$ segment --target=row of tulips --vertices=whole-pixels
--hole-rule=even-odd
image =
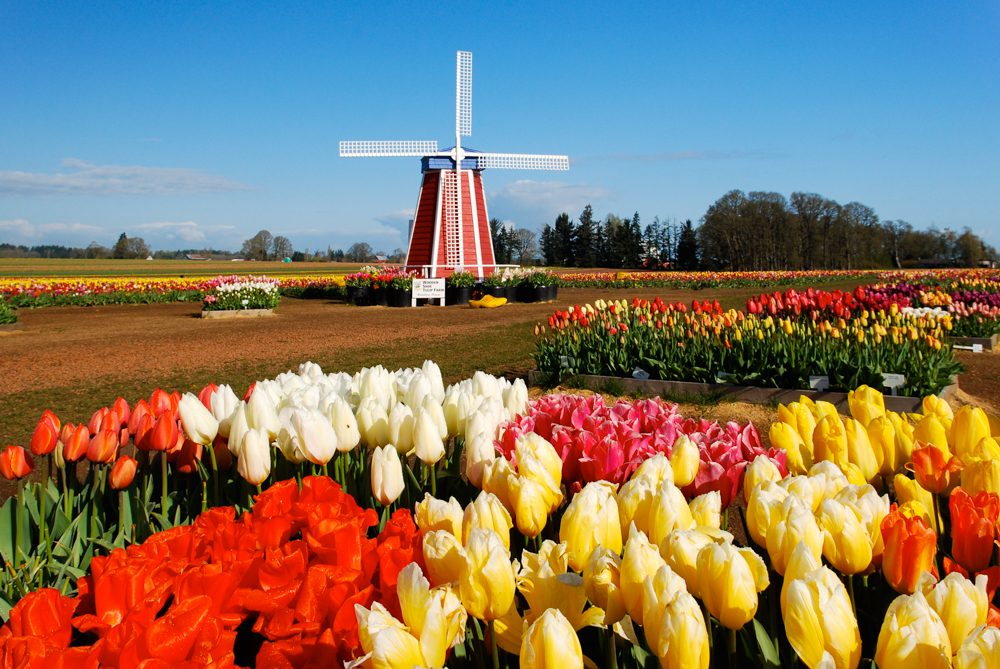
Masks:
[[[339,484],[321,476],[277,484],[257,495],[255,507],[237,519],[235,509],[208,510],[192,525],[158,533],[141,544],[95,559],[73,598],[42,590],[18,602],[0,636],[5,661],[57,658],[51,666],[184,667],[268,666],[456,667],[517,664],[529,667],[644,666],[653,661],[663,667],[794,666],[855,669],[865,657],[881,667],[992,667],[1000,663],[1000,612],[994,604],[1000,569],[994,554],[1000,498],[995,492],[958,487],[957,464],[934,454],[996,448],[990,415],[971,407],[957,412],[928,396],[923,417],[888,415],[899,450],[879,460],[859,429],[878,431],[887,415],[881,395],[864,387],[850,397],[851,418],[841,418],[821,403],[783,407],[780,423],[813,443],[812,462],[800,462],[808,449],[754,452],[750,435],[707,464],[737,471],[734,485],[700,491],[695,483],[709,452],[732,441],[693,436],[722,430],[678,430],[669,408],[658,402],[619,403],[608,409],[595,399],[542,397],[499,432],[496,449],[474,483],[476,435],[467,437],[463,501],[426,494],[412,508],[397,510],[373,539],[364,531],[378,523],[374,504],[364,512]],[[563,475],[595,454],[563,456],[575,448],[558,435],[568,430],[614,436],[630,460],[595,480],[567,481]],[[725,512],[734,499],[746,504],[746,515]],[[68,644],[73,635],[87,632],[94,643]],[[693,468],[688,455],[696,441],[700,463]],[[932,497],[933,516],[928,520],[922,496]],[[504,443],[515,430],[511,452]]]
[[[203,298],[203,309],[207,311],[218,310],[272,309],[277,307],[280,301],[281,280],[275,278],[234,275],[226,277],[218,277],[209,282],[207,286],[208,291]]]
[[[813,317],[777,317],[770,314],[722,310],[718,302],[692,302],[690,312],[685,304],[635,298],[631,302],[598,300],[595,305],[575,306],[550,316],[548,326],[537,324],[534,357],[539,370],[557,377],[579,374],[625,377],[641,369],[658,379],[710,383],[720,382],[767,387],[810,389],[810,375],[828,376],[830,390],[850,391],[862,385],[881,386],[884,373],[903,374],[906,380],[901,394],[916,396],[939,393],[962,368],[949,347],[941,345],[950,322],[928,317],[905,316],[894,307],[888,312],[861,309],[853,316],[825,319],[812,310]]]

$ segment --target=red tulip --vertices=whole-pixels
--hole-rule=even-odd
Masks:
[[[157,388],[150,397],[149,406],[153,413],[154,417],[159,418],[163,413],[172,411],[172,405],[170,397],[166,392],[159,388]]]
[[[211,404],[210,406],[211,397],[218,389],[214,383],[211,383],[204,387],[199,393],[198,397],[204,406],[211,411]]]
[[[107,415],[110,411],[107,407],[103,407],[93,414],[88,424],[89,431],[92,436],[97,434],[101,429],[101,425]]]
[[[137,448],[144,451],[149,451],[152,447],[151,441],[153,428],[155,424],[155,420],[150,412],[146,412],[141,415],[137,423],[133,434],[134,442]],[[137,414],[137,412],[133,412],[133,419]]]
[[[111,430],[116,432],[120,429],[121,423],[119,416],[113,411],[109,411],[104,417],[100,424],[98,431],[99,432],[106,430]]]
[[[112,487],[117,490],[127,488],[133,480],[136,472],[137,464],[136,460],[127,455],[123,455],[117,459],[111,471],[110,480]]]
[[[63,453],[64,459],[68,462],[75,462],[82,458],[86,453],[88,449],[90,438],[90,433],[88,427],[80,425],[65,443]]]
[[[213,448],[215,453],[217,470],[222,471],[228,470],[231,466],[232,462],[232,455],[228,447],[228,440],[220,435],[218,435],[213,442]]]
[[[132,410],[128,423],[129,431],[132,435],[136,434],[140,420],[143,416],[148,415],[152,416],[152,412],[148,404],[145,399],[141,399]]]
[[[177,454],[176,461],[177,471],[184,474],[191,474],[197,472],[197,466],[196,462],[201,460],[203,448],[201,444],[196,443],[189,439],[185,439],[180,449]]]
[[[98,433],[89,443],[86,454],[87,459],[95,463],[109,463],[114,461],[118,448],[118,435],[116,431],[112,430],[105,430]]]
[[[149,435],[149,450],[160,451],[165,451],[171,448],[177,440],[178,436],[177,426],[170,414],[167,413],[157,418],[156,422]]]
[[[889,514],[882,520],[881,529],[885,546],[882,563],[883,572],[887,580],[896,591],[905,594],[912,594],[917,580],[921,573],[929,570],[936,578],[938,575],[935,563],[936,549],[936,535],[920,517],[907,518],[901,514],[894,503]]]
[[[256,386],[256,382],[253,382],[249,387],[246,392],[243,399],[244,402],[248,402]]]
[[[43,413],[42,419],[48,419],[52,423],[54,427],[57,432],[61,429],[61,423],[59,419],[52,411],[47,409]]]
[[[51,588],[43,588],[37,591],[28,593],[10,610],[8,625],[12,637],[32,637],[40,639],[53,648],[67,648],[71,642],[72,630],[71,619],[79,601],[60,595],[59,591]]]
[[[31,456],[21,446],[9,445],[0,455],[0,475],[9,480],[14,480],[22,478],[26,476],[33,470],[34,462]]]
[[[947,490],[951,483],[952,474],[961,470],[963,466],[960,460],[955,457],[948,458],[941,450],[934,446],[924,446],[912,452],[912,463],[916,478],[921,487],[933,494],[939,494]]]
[[[72,423],[67,423],[62,426],[60,433],[59,439],[59,443],[63,446],[68,442],[77,428]]]
[[[954,560],[969,572],[978,572],[984,570],[989,564],[991,559],[995,534],[995,527],[1000,511],[1000,497],[995,493],[981,492],[974,498],[961,488],[956,488],[950,497],[952,552]]]
[[[127,424],[129,421],[131,413],[128,403],[121,397],[119,397],[112,406],[111,411],[115,413],[119,418],[119,423]]]
[[[123,426],[120,431],[119,438],[119,448],[125,448],[129,443],[130,434],[129,433],[128,428]]]
[[[37,425],[31,438],[30,445],[30,449],[33,454],[37,456],[45,455],[50,453],[55,449],[59,436],[59,429],[47,416],[43,416]]]

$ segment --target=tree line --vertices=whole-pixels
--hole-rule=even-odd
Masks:
[[[697,226],[690,221],[662,220],[656,219],[643,227],[638,212],[630,216],[607,215],[603,221],[594,219],[592,207],[588,204],[575,222],[564,212],[542,229],[539,246],[543,263],[547,266],[742,271],[858,269],[888,267],[972,267],[998,260],[997,251],[965,226],[959,233],[948,228],[919,230],[903,220],[880,220],[873,208],[856,201],[843,205],[814,193],[795,192],[787,199],[779,193],[731,191],[712,204]],[[495,229],[491,222],[495,250],[509,248],[509,231]]]

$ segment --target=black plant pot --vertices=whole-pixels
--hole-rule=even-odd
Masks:
[[[394,288],[390,288],[390,306],[395,307],[410,307],[412,303],[412,289],[407,290],[393,287]]]
[[[548,301],[554,301],[558,299],[558,285],[548,286],[548,295],[549,293]]]
[[[483,286],[483,295],[490,295],[497,298],[502,297],[506,297],[506,292],[504,286]]]
[[[523,303],[531,303],[539,301],[537,297],[535,287],[530,284],[522,284],[517,287],[517,301]]]
[[[473,294],[473,287],[469,286],[462,287],[446,287],[446,305],[467,305],[472,298]]]
[[[547,286],[532,286],[531,289],[535,302],[545,302],[549,301],[551,287]]]
[[[347,294],[347,301],[353,303],[357,306],[370,306],[371,290],[369,286],[350,286],[346,288]]]
[[[389,306],[389,297],[390,287],[373,287],[371,290],[371,304],[379,306]]]
[[[506,299],[508,304],[515,303],[519,300],[517,298],[518,286],[505,286],[504,289],[504,295],[503,295]]]

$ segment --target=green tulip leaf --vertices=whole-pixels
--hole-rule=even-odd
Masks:
[[[780,667],[780,659],[777,649],[763,624],[762,625],[755,617],[753,620],[755,636],[762,656],[765,662],[765,667]]]

